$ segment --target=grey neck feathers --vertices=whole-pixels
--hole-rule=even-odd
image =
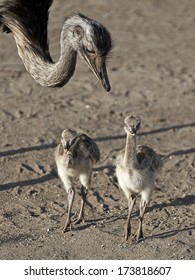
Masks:
[[[31,44],[22,32],[18,32],[13,32],[18,50],[18,53],[22,60],[26,69],[37,82],[43,86],[53,87],[62,86],[66,84],[73,75],[75,70],[76,63],[77,53],[74,49],[70,41],[66,35],[67,32],[66,23],[65,23],[62,29],[60,41],[61,53],[58,62],[54,63],[51,59],[49,54],[42,54],[42,55],[38,52],[33,51]]]
[[[135,167],[137,165],[136,148],[136,136],[132,136],[132,135],[128,133],[126,139],[126,143],[124,155],[124,164],[129,167],[130,166]]]

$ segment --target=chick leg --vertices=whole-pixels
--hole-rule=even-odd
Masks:
[[[143,219],[145,212],[147,204],[146,201],[141,198],[140,207],[140,214],[139,221],[139,225],[137,233],[137,235],[136,239],[138,240],[142,238],[143,238],[143,232],[142,227]]]
[[[135,204],[135,196],[130,196],[128,203],[129,203],[129,211],[126,224],[125,229],[125,240],[129,240],[128,239],[131,233],[131,230],[130,219],[134,204]]]
[[[78,224],[83,221],[84,221],[84,206],[86,201],[86,197],[88,192],[88,189],[82,185],[81,188],[81,204],[80,211],[78,217],[75,221],[74,224]]]
[[[68,212],[67,217],[64,228],[63,227],[63,232],[66,232],[68,227],[70,226],[71,229],[71,212],[74,199],[75,192],[74,192],[73,188],[70,188],[68,191]]]

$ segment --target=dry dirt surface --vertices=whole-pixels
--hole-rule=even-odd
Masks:
[[[51,56],[57,61],[59,54],[59,37],[65,16],[78,11],[103,23],[111,32],[115,45],[108,63],[108,72],[112,88],[111,93],[106,93],[86,65],[78,58],[75,75],[65,87],[57,89],[44,88],[37,84],[26,71],[18,55],[14,40],[11,34],[0,34],[0,160],[0,259],[180,259],[195,259],[195,206],[194,183],[195,149],[194,145],[195,133],[195,1],[191,0],[137,1],[138,0],[104,1],[80,0],[68,1],[58,0],[52,5],[49,24],[49,32]],[[137,140],[139,144],[146,144],[164,156],[164,167],[158,180],[144,219],[144,239],[137,243],[131,240],[125,241],[123,232],[128,210],[126,198],[115,182],[114,170],[116,154],[125,146],[125,132],[123,128],[123,121],[125,116],[133,113],[139,115],[142,120],[142,126]],[[60,139],[61,131],[66,128],[75,128],[86,133],[96,140],[101,152],[101,159],[94,169],[85,212],[85,223],[75,226],[72,231],[62,233],[67,211],[67,196],[62,184],[57,175],[54,159],[54,149]],[[132,216],[132,231],[136,232],[138,224],[139,197]],[[80,200],[78,187],[73,212],[78,214]]]

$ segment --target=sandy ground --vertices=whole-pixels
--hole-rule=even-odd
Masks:
[[[194,0],[135,1],[137,0],[105,1],[80,0],[68,1],[59,0],[54,2],[50,15],[49,32],[51,55],[57,61],[59,54],[59,36],[64,17],[76,10],[103,23],[111,32],[116,44],[108,64],[108,71],[112,88],[111,94],[106,93],[91,72],[79,58],[75,75],[65,87],[58,89],[44,88],[37,84],[26,71],[18,55],[12,35],[0,34],[0,127],[1,131],[0,156],[0,259],[177,259],[195,259],[195,206],[194,183],[195,149],[194,145],[195,133],[195,61],[195,18],[194,14],[195,4]],[[117,153],[124,147],[125,137],[123,122],[125,115],[134,113],[142,117],[142,126],[138,138],[138,144],[148,144],[164,156],[164,167],[158,180],[144,219],[144,229],[145,239],[138,243],[124,240],[123,229],[128,210],[126,199],[120,189],[109,181],[114,178],[114,166]],[[95,167],[86,207],[86,222],[63,234],[62,230],[67,212],[67,195],[56,173],[54,158],[54,149],[59,141],[62,130],[69,127],[84,131],[96,140],[101,152],[101,160]],[[132,216],[132,231],[137,232],[139,198]],[[79,195],[77,195],[73,212],[79,212]]]

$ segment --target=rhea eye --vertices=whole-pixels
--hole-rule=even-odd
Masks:
[[[88,53],[95,54],[95,51],[92,49],[90,49],[86,47],[86,50]]]

